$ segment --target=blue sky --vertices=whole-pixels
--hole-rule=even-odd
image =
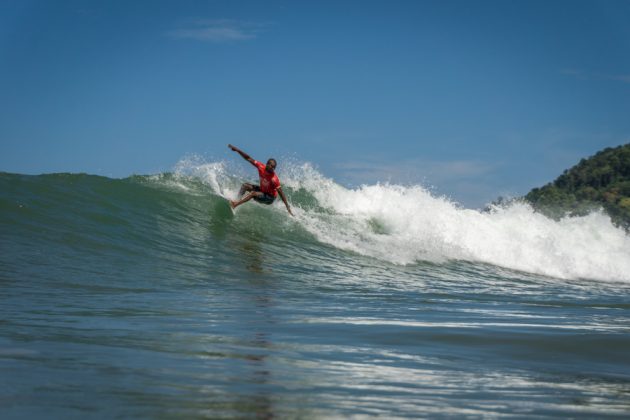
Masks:
[[[408,184],[421,182],[469,207],[478,207],[500,195],[520,195],[551,180],[581,159],[603,148],[630,142],[630,1],[262,1],[56,1],[0,0],[0,171],[25,173],[82,172],[116,177],[169,171],[183,156],[198,154],[209,160],[238,158],[227,150],[226,143],[234,143],[257,158],[278,157],[280,173],[283,158],[312,162],[326,175],[347,186],[386,181]]]

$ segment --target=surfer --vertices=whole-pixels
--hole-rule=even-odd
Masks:
[[[282,190],[279,179],[275,173],[275,169],[277,164],[276,160],[272,158],[268,159],[266,165],[253,159],[247,154],[235,146],[228,144],[229,149],[238,153],[246,160],[256,167],[258,171],[260,179],[260,186],[247,183],[242,184],[239,193],[239,197],[242,197],[246,192],[249,193],[239,200],[235,201],[230,200],[230,205],[234,208],[252,199],[260,203],[268,205],[272,204],[277,196],[279,194],[287,209],[287,210],[292,217],[293,215],[285,195]]]

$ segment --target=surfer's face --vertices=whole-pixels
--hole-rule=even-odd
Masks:
[[[273,159],[269,159],[267,162],[266,167],[266,171],[273,174],[276,167],[276,161]]]

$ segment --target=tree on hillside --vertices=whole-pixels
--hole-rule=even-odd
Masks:
[[[630,227],[630,143],[616,148],[607,148],[587,159],[583,159],[576,165],[570,169],[566,170],[554,181],[540,188],[533,189],[523,198],[537,210],[553,218],[558,218],[568,215],[583,215],[599,208],[604,208],[616,224],[626,227]]]

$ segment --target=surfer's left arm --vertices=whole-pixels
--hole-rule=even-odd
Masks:
[[[281,187],[278,187],[277,190],[288,211],[291,216],[295,216],[294,215],[291,210],[285,195]]]

